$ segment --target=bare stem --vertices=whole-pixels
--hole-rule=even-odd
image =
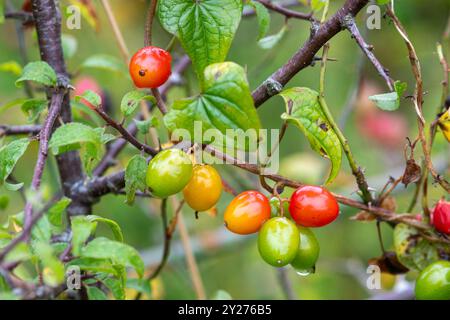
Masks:
[[[140,142],[129,132],[120,124],[118,123],[114,120],[100,107],[96,108],[95,109],[96,113],[100,115],[104,120],[107,124],[115,129],[121,134],[123,138],[134,146],[138,149],[144,151],[150,155],[155,156],[158,152],[158,151],[147,145]]]
[[[387,13],[393,22],[398,32],[404,40],[409,54],[409,58],[413,74],[415,78],[416,82],[413,100],[416,112],[418,125],[419,137],[425,159],[426,168],[431,174],[435,181],[439,183],[443,189],[450,193],[450,183],[445,180],[442,176],[437,173],[433,165],[431,157],[431,152],[425,134],[425,127],[426,123],[422,113],[423,101],[423,83],[420,63],[414,47],[408,36],[406,31],[398,18],[395,14],[392,7],[388,4],[387,9]],[[426,185],[427,179],[425,176],[424,182]],[[426,211],[428,212],[428,208],[426,207]]]
[[[122,56],[126,64],[128,64],[128,62],[130,55],[124,39],[116,20],[113,12],[110,5],[109,0],[101,0],[103,6],[111,26],[113,30],[114,35],[119,47]]]
[[[347,140],[338,126],[333,117],[328,107],[324,98],[324,88],[325,78],[326,64],[328,53],[329,47],[327,43],[323,47],[322,61],[321,66],[320,76],[319,91],[319,102],[321,106],[323,111],[329,122],[331,127],[336,134],[342,146],[353,174],[355,176],[358,187],[362,194],[363,200],[367,203],[371,203],[373,199],[368,186],[364,173],[357,163],[351,150]]]
[[[41,183],[42,176],[43,174],[48,153],[48,145],[54,124],[61,111],[62,103],[64,97],[65,91],[63,91],[54,93],[52,96],[49,109],[49,112],[40,132],[39,137],[39,151],[38,156],[34,170],[34,173],[31,184],[31,190],[35,192],[39,190]],[[24,213],[24,228],[29,228],[32,221],[32,203],[27,202],[25,206]]]
[[[190,275],[196,294],[198,300],[206,300],[206,295],[203,283],[196,260],[191,245],[188,231],[184,221],[184,217],[181,213],[178,218],[178,223],[180,235],[185,254],[187,264]],[[174,197],[172,197],[173,207],[178,207],[178,200]]]
[[[262,4],[268,9],[275,12],[279,13],[283,15],[287,18],[293,18],[303,20],[312,21],[316,21],[316,20],[313,16],[312,12],[307,14],[300,12],[288,9],[284,6],[280,4],[271,2],[272,1],[266,0],[255,0],[258,2]]]
[[[150,0],[150,5],[149,7],[145,25],[145,33],[144,42],[145,46],[150,46],[152,43],[152,27],[155,13],[157,4],[157,0]]]
[[[394,87],[392,78],[390,77],[387,69],[383,67],[383,66],[376,57],[373,52],[373,46],[366,43],[359,30],[353,18],[350,14],[349,16],[345,17],[344,24],[347,29],[355,40],[364,53],[380,75],[385,81],[390,91],[394,91]]]

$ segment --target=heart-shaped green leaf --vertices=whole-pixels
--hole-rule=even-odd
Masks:
[[[318,98],[318,93],[308,88],[295,87],[284,91],[280,93],[286,104],[286,108],[287,112],[282,114],[281,118],[293,124],[301,130],[308,139],[313,150],[325,157],[329,158],[331,162],[331,170],[326,183],[332,182],[339,172],[342,156],[342,149],[338,137],[331,127],[321,108]]]
[[[240,66],[232,62],[225,62],[211,65],[206,68],[204,74],[205,80],[204,91],[198,96],[176,101],[174,103],[171,109],[164,117],[164,122],[167,128],[172,132],[176,129],[187,129],[192,137],[194,137],[194,121],[201,121],[203,133],[209,129],[215,129],[221,135],[222,141],[220,144],[216,138],[206,138],[201,142],[208,143],[214,141],[216,145],[221,145],[233,142],[235,149],[248,149],[248,144],[243,145],[235,136],[240,128],[240,132],[246,131],[253,128],[256,136],[260,127],[260,121],[254,105],[244,69]]]
[[[158,16],[164,28],[169,32],[177,36],[186,52],[192,60],[196,71],[200,79],[203,80],[203,70],[209,65],[215,63],[224,61],[226,57],[242,15],[242,0],[160,0],[158,3]]]

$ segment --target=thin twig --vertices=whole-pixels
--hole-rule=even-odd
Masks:
[[[292,287],[292,285],[289,279],[288,274],[288,270],[285,268],[279,268],[276,270],[279,283],[283,292],[285,296],[288,300],[296,300],[296,295]]]
[[[315,27],[310,37],[300,49],[282,66],[270,76],[257,88],[251,93],[256,107],[260,106],[271,97],[279,93],[286,84],[301,70],[311,65],[315,56],[322,46],[338,33],[342,31],[343,21],[344,17],[349,15],[354,16],[368,3],[368,0],[347,0],[343,6],[336,13],[317,29]]]
[[[355,176],[358,187],[361,191],[363,200],[367,203],[371,203],[373,200],[363,171],[358,165],[351,150],[347,140],[338,126],[335,121],[328,107],[324,98],[325,95],[324,90],[326,63],[328,52],[329,47],[327,44],[323,46],[323,59],[321,65],[320,77],[319,92],[319,102],[321,106],[323,111],[329,122],[331,127],[336,134],[342,146],[353,174]]]
[[[31,190],[35,192],[39,190],[41,183],[42,176],[43,174],[48,153],[48,147],[49,141],[56,118],[59,116],[61,110],[62,104],[63,99],[65,94],[65,89],[59,92],[55,92],[52,96],[49,109],[49,112],[40,132],[39,137],[39,151],[38,156],[34,170],[34,173],[31,184]],[[24,213],[24,228],[29,228],[32,221],[32,215],[33,205],[31,202],[27,202],[25,206]]]
[[[353,16],[349,15],[344,18],[344,24],[347,29],[355,40],[364,53],[380,75],[385,81],[390,91],[394,91],[394,82],[390,76],[388,71],[379,61],[376,57],[373,52],[373,46],[366,43],[357,27]]]
[[[183,214],[180,213],[178,220],[179,231],[185,253],[186,261],[190,275],[196,294],[198,300],[206,300],[206,295],[205,290],[201,276],[199,270],[192,248],[189,235],[184,219]],[[179,203],[175,197],[171,197],[173,207],[178,207]]]
[[[99,107],[94,109],[96,113],[100,115],[107,124],[115,129],[121,134],[123,138],[134,146],[139,150],[143,150],[144,151],[148,154],[152,156],[155,156],[158,152],[158,151],[151,147],[147,145],[140,142],[119,123],[112,119],[102,108],[103,107]]]
[[[283,15],[287,18],[293,18],[303,20],[312,21],[316,21],[316,20],[313,16],[313,12],[309,13],[308,14],[288,9],[284,6],[277,3],[272,2],[268,0],[255,0],[258,2],[262,4],[268,9],[275,12],[279,13]]]
[[[56,196],[41,209],[32,216],[30,221],[27,226],[24,226],[20,234],[10,241],[0,252],[0,262],[4,260],[5,256],[20,243],[24,241],[28,238],[35,223],[40,220],[40,219],[51,207],[55,203],[61,198],[61,195]]]
[[[126,62],[127,65],[130,55],[124,39],[122,34],[119,28],[113,12],[110,5],[109,0],[101,0],[103,6],[111,26],[112,27],[115,38],[119,46],[120,51],[123,58]]]
[[[167,210],[167,197],[166,199],[162,199],[161,204],[161,214],[163,230],[164,240],[163,250],[162,257],[159,264],[155,270],[147,277],[145,281],[148,282],[157,277],[164,267],[168,259],[170,252],[170,246],[171,234],[168,233]],[[142,296],[142,292],[138,292],[133,300],[140,300],[141,296]]]
[[[426,123],[423,117],[422,107],[423,105],[423,83],[420,63],[414,47],[407,34],[406,31],[398,18],[395,14],[392,5],[387,5],[387,13],[393,22],[397,30],[403,39],[407,47],[409,55],[409,59],[416,82],[413,100],[418,120],[418,127],[419,135],[427,169],[431,174],[435,181],[439,183],[443,189],[450,193],[450,183],[445,180],[442,176],[438,174],[434,168],[431,158],[431,153],[425,134],[425,127]],[[426,184],[426,176],[424,182]]]
[[[150,46],[152,43],[152,27],[155,13],[157,5],[157,0],[150,0],[150,3],[146,20],[145,27],[145,33],[144,42],[145,46]]]
[[[21,135],[26,134],[30,135],[35,135],[39,133],[41,129],[41,125],[10,125],[12,126],[6,125],[0,125],[0,137],[4,136],[13,135]]]

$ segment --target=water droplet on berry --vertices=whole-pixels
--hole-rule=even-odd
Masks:
[[[297,275],[302,276],[307,276],[313,273],[314,273],[314,269],[312,268],[308,269],[295,269],[295,270],[297,274]]]

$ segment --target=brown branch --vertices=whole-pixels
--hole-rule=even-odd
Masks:
[[[345,17],[344,24],[347,29],[355,40],[364,53],[380,75],[385,81],[390,91],[394,91],[394,82],[389,75],[389,71],[385,68],[383,66],[376,57],[373,52],[373,46],[367,44],[359,31],[355,22],[353,16],[349,15]]]
[[[62,87],[68,87],[69,80],[63,56],[63,52],[61,42],[61,16],[59,8],[54,0],[32,0],[32,11],[35,22],[41,59],[49,64],[55,71]],[[78,152],[72,151],[56,156],[62,189],[65,195],[71,198],[71,189],[73,185],[79,181],[84,179],[84,174],[82,164]],[[90,213],[91,207],[82,201],[84,199],[73,199],[67,210],[69,215],[77,215]],[[72,118],[70,102],[70,96],[67,91],[62,101],[61,118],[64,123],[72,122]],[[55,127],[60,124],[55,123]]]
[[[52,205],[58,201],[61,197],[60,195],[56,196],[40,210],[32,216],[30,221],[26,226],[25,224],[20,234],[9,242],[0,252],[0,262],[3,261],[7,254],[20,243],[27,240],[35,223],[50,209]]]
[[[60,113],[63,99],[64,98],[65,90],[54,93],[52,96],[49,108],[49,112],[39,134],[39,151],[37,159],[31,184],[31,190],[36,193],[40,188],[42,176],[43,174],[48,153],[48,146],[54,124],[56,120]],[[25,206],[24,213],[24,228],[28,228],[30,223],[32,222],[32,212],[33,210],[31,202],[27,202]]]
[[[39,133],[41,129],[41,126],[39,125],[0,125],[0,137],[4,136],[13,135],[24,135],[22,134],[29,135],[35,135]]]
[[[149,47],[152,43],[152,27],[155,13],[157,5],[157,0],[150,0],[150,3],[146,20],[145,27],[144,45]]]
[[[122,125],[118,123],[114,120],[104,111],[102,107],[99,107],[94,109],[95,112],[103,118],[103,119],[107,124],[115,129],[122,135],[123,139],[124,139],[130,143],[138,149],[147,153],[152,156],[156,155],[158,151],[147,145],[140,142],[129,132]]]
[[[49,108],[49,112],[41,129],[39,135],[39,151],[31,184],[31,190],[36,193],[40,187],[43,174],[48,153],[48,145],[55,122],[60,113],[66,89],[62,88],[61,91],[54,92],[52,95]],[[39,220],[42,215],[44,210],[37,214],[33,218],[33,204],[27,200],[24,210],[24,220],[22,233],[11,241],[2,251],[0,254],[0,261],[19,243],[23,241],[27,241],[29,237],[34,224]]]
[[[349,15],[354,17],[368,2],[368,0],[347,0],[342,8],[337,11],[329,20],[313,31],[310,37],[305,43],[289,60],[289,61],[272,74],[267,80],[254,90],[252,94],[255,106],[258,107],[271,97],[279,93],[286,84],[301,70],[311,65],[316,54],[325,43],[342,30],[344,18]]]
[[[30,23],[34,21],[34,17],[33,17],[32,13],[23,11],[16,11],[14,12],[7,12],[4,14],[4,18],[7,19],[15,19],[20,21],[25,24],[28,23]]]
[[[313,12],[309,13],[308,14],[288,9],[284,6],[280,4],[272,2],[268,0],[254,0],[262,4],[268,9],[275,12],[279,13],[283,15],[287,18],[293,18],[302,20],[313,21],[317,21],[313,16]]]

